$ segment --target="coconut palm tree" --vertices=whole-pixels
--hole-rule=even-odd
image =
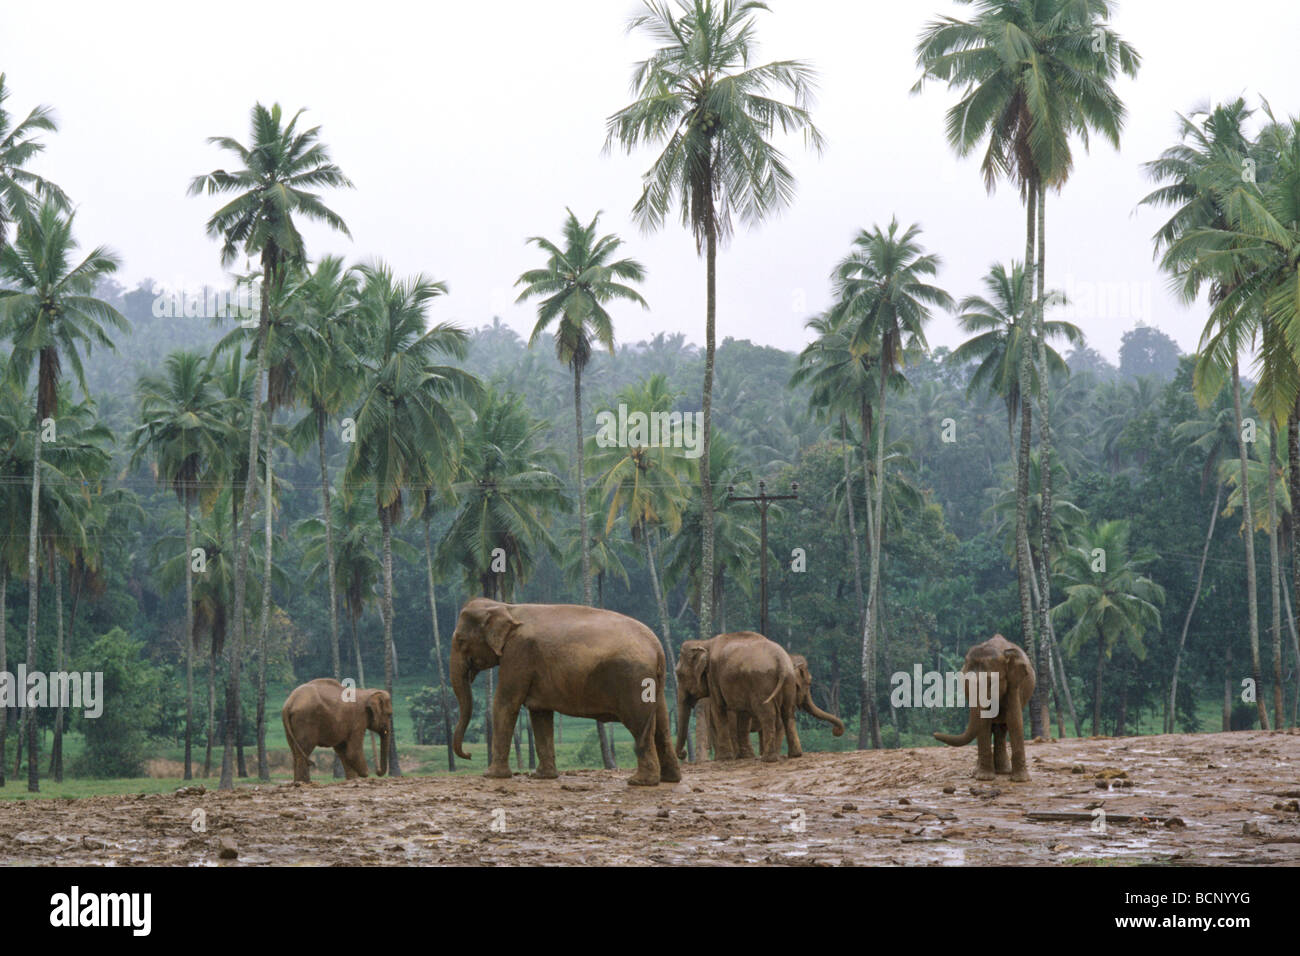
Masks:
[[[1023,320],[1030,313],[1026,295],[1029,286],[1023,264],[1013,260],[1009,270],[1002,263],[994,263],[982,280],[986,294],[968,296],[957,303],[957,321],[970,337],[949,355],[948,360],[958,366],[977,362],[967,384],[967,396],[984,392],[1002,399],[1007,409],[1008,426],[1014,450],[1014,423],[1021,404],[1021,379],[1023,351],[1033,348],[1033,336]],[[1044,333],[1048,339],[1064,339],[1077,347],[1083,345],[1083,330],[1065,320],[1044,323]],[[1068,367],[1058,352],[1050,344],[1047,348],[1048,374],[1068,375]],[[1035,393],[1041,388],[1037,364],[1031,364],[1030,392]]]
[[[68,199],[57,185],[32,172],[27,166],[46,146],[37,137],[40,132],[57,132],[57,124],[52,109],[43,105],[35,106],[22,121],[14,123],[11,114],[4,109],[4,103],[11,94],[6,85],[4,73],[0,73],[0,247],[6,245],[8,224],[32,213],[40,200],[52,200],[61,211],[68,211]]]
[[[701,466],[702,568],[714,567],[713,513],[714,504],[709,467],[715,346],[717,245],[731,236],[733,214],[752,227],[762,222],[793,199],[794,177],[772,136],[802,130],[806,142],[820,152],[822,139],[809,114],[816,72],[801,60],[786,60],[751,66],[756,34],[755,14],[768,8],[755,0],[678,0],[676,15],[666,0],[646,0],[644,10],[629,21],[629,32],[642,32],[660,46],[633,70],[634,102],[608,117],[606,149],[618,142],[630,153],[643,144],[663,147],[643,179],[643,191],[632,211],[644,230],[657,230],[675,205],[706,261],[705,365],[702,402],[704,435]],[[713,636],[711,589],[704,588],[700,611],[700,638]],[[774,98],[772,90],[789,91],[791,104]]]
[[[1224,484],[1220,476],[1220,466],[1237,442],[1232,411],[1221,392],[1212,405],[1198,411],[1197,416],[1179,423],[1173,430],[1174,440],[1184,444],[1179,457],[1189,456],[1201,462],[1201,487],[1203,493],[1207,481],[1214,480],[1215,490],[1206,537],[1198,567],[1195,587],[1184,620],[1175,657],[1164,729],[1166,733],[1174,733],[1180,664],[1190,626],[1200,595],[1205,569],[1221,503]],[[1231,729],[1225,718],[1224,731]]]
[[[299,110],[286,124],[279,103],[269,108],[256,102],[250,114],[251,145],[245,146],[229,136],[210,137],[208,141],[234,154],[240,164],[233,172],[221,168],[192,179],[189,194],[233,195],[232,199],[210,217],[205,227],[209,236],[222,239],[221,260],[224,265],[233,262],[241,248],[247,255],[260,257],[262,290],[256,347],[257,373],[250,406],[251,422],[245,488],[256,488],[260,427],[258,410],[267,363],[266,348],[273,284],[283,280],[283,268],[306,260],[303,242],[293,218],[297,216],[321,222],[350,236],[345,222],[312,191],[322,187],[351,187],[351,181],[330,161],[327,147],[319,139],[319,127],[298,131]],[[235,745],[239,696],[240,655],[244,641],[244,588],[251,537],[252,496],[245,496],[237,548],[233,618],[234,639],[231,643],[225,744],[220,789],[233,788],[232,758]]]
[[[356,437],[343,476],[350,495],[363,487],[373,494],[382,537],[385,688],[391,698],[393,677],[392,528],[403,516],[403,492],[409,490],[422,491],[452,472],[460,451],[460,434],[449,405],[453,400],[477,394],[478,380],[459,367],[433,364],[441,356],[464,359],[468,334],[455,324],[441,323],[426,328],[427,310],[433,299],[446,293],[446,285],[419,274],[406,281],[397,280],[387,265],[377,263],[360,267],[359,320],[362,327],[358,358],[365,378],[354,414]],[[400,775],[394,735],[390,733],[389,767],[394,775]]]
[[[530,348],[552,324],[557,324],[554,339],[557,360],[569,366],[573,374],[573,394],[575,421],[575,495],[579,516],[583,604],[591,605],[592,589],[584,476],[581,375],[592,355],[592,338],[615,355],[614,324],[604,305],[614,300],[632,301],[648,309],[648,303],[627,282],[643,281],[645,269],[636,259],[612,259],[623,242],[613,234],[597,237],[596,229],[599,213],[584,227],[570,209],[568,214],[563,226],[563,246],[541,236],[528,239],[547,255],[547,266],[522,273],[515,285],[525,285],[517,301],[540,297],[536,322],[529,343]]]
[[[520,396],[488,387],[474,404],[474,418],[464,428],[463,453],[451,489],[458,508],[440,545],[438,567],[445,571],[460,568],[467,591],[502,600],[514,599],[544,553],[557,560],[560,554],[548,528],[551,515],[567,511],[573,506],[557,473],[561,467],[561,458],[543,439],[551,424],[530,414]]]
[[[1101,699],[1104,664],[1121,640],[1134,657],[1144,659],[1146,650],[1142,640],[1147,632],[1160,626],[1159,606],[1164,602],[1164,590],[1142,572],[1158,557],[1147,548],[1129,553],[1129,522],[1121,520],[1111,520],[1081,531],[1073,544],[1061,553],[1059,578],[1065,597],[1051,612],[1056,617],[1074,622],[1062,639],[1067,652],[1074,655],[1092,639],[1097,642],[1097,660],[1093,707],[1093,734],[1100,734]]]
[[[878,357],[868,350],[859,355],[850,348],[851,331],[845,331],[850,322],[843,314],[823,313],[804,324],[817,336],[800,354],[797,367],[790,381],[791,387],[810,385],[809,407],[826,416],[838,415],[843,448],[845,489],[850,490],[853,452],[849,439],[848,416],[857,415],[863,434],[870,434],[873,418],[873,402],[879,391]],[[852,551],[858,630],[865,628],[866,612],[860,551],[856,523],[855,496],[850,493],[844,497]],[[874,693],[862,693],[860,697],[859,748],[865,748],[869,734],[873,747],[880,748],[879,723]],[[864,463],[863,481],[867,499],[871,495],[870,478]],[[874,674],[874,663],[868,662],[867,669]]]
[[[605,534],[612,530],[621,515],[625,515],[632,540],[642,546],[659,615],[669,682],[674,682],[676,661],[671,640],[671,629],[667,598],[659,568],[659,529],[664,527],[672,537],[680,532],[686,502],[683,480],[689,475],[681,443],[661,440],[657,445],[603,443],[598,435],[588,439],[588,456],[605,508]],[[622,390],[611,405],[627,405],[629,413],[640,412],[648,415],[670,411],[678,396],[670,389],[664,376],[656,374]],[[669,692],[668,700],[675,700],[675,693]]]
[[[291,432],[290,442],[299,453],[314,441],[318,452],[321,481],[321,516],[325,537],[326,580],[329,588],[332,675],[341,680],[337,577],[334,571],[333,513],[326,447],[326,424],[354,398],[361,381],[356,354],[351,346],[357,335],[355,315],[358,285],[355,271],[345,268],[342,258],[327,256],[321,258],[294,290],[290,299],[300,305],[315,336],[295,336],[290,343],[301,346],[307,354],[296,361],[298,400],[307,407],[307,412]]]
[[[887,387],[904,362],[905,348],[925,348],[924,328],[935,307],[949,309],[953,303],[950,294],[927,281],[938,273],[942,260],[936,254],[926,253],[919,240],[921,229],[915,224],[901,230],[896,217],[884,231],[878,226],[860,232],[854,239],[852,251],[840,262],[833,273],[836,301],[831,311],[846,322],[849,351],[860,357],[874,352],[881,368],[874,418],[875,439],[874,501],[867,499],[867,519],[869,530],[869,573],[863,643],[863,687],[874,688],[874,674],[871,670],[878,628],[881,548],[881,533],[883,525],[884,465]],[[871,435],[863,431],[863,460],[871,460],[866,444]]]
[[[185,511],[186,697],[184,780],[192,779],[194,614],[193,609],[193,558],[192,513],[205,483],[213,480],[212,465],[219,456],[219,445],[226,434],[225,424],[214,415],[218,400],[212,373],[212,358],[182,349],[167,356],[163,374],[144,375],[137,386],[140,424],[131,435],[131,466],[135,468],[148,456],[158,479],[171,487]]]
[[[105,247],[97,247],[74,266],[73,214],[63,215],[55,199],[46,199],[35,214],[22,218],[13,244],[0,248],[0,280],[8,286],[0,289],[0,338],[11,341],[9,372],[19,382],[26,383],[35,365],[37,431],[33,437],[33,482],[28,550],[29,609],[27,635],[28,668],[34,668],[39,589],[38,566],[39,503],[43,444],[57,441],[56,419],[59,413],[59,387],[65,362],[70,366],[83,394],[88,394],[81,354],[83,346],[88,354],[95,344],[113,348],[106,327],[122,332],[128,328],[127,320],[113,307],[93,294],[99,281],[115,272],[120,260]],[[26,713],[29,754],[29,791],[39,791],[34,713]]]
[[[1028,382],[1033,362],[1044,385],[1038,394],[1040,439],[1044,455],[1051,455],[1050,395],[1043,323],[1045,315],[1045,209],[1047,188],[1062,189],[1074,166],[1070,139],[1077,135],[1087,150],[1091,133],[1099,133],[1117,149],[1126,111],[1112,84],[1120,73],[1135,77],[1140,65],[1139,54],[1108,25],[1113,0],[993,0],[979,3],[974,19],[940,17],[928,23],[915,48],[922,75],[912,90],[919,93],[927,79],[937,79],[961,90],[961,100],[947,112],[947,139],[957,154],[965,157],[987,140],[980,170],[990,193],[1004,176],[1017,184],[1026,207],[1027,323],[1037,337],[1032,358],[1026,349],[1019,378]],[[1033,656],[1034,635],[1028,579],[1035,571],[1025,560],[1019,582],[1023,640]],[[1022,438],[1018,456],[1020,488],[1027,488],[1029,418],[1022,410]],[[1042,683],[1038,684],[1030,717],[1035,736],[1045,728],[1046,702]],[[1037,569],[1040,592],[1050,595],[1050,568]],[[1050,467],[1042,498],[1044,515],[1051,513]],[[1046,631],[1049,602],[1040,607],[1039,628]],[[1051,535],[1051,521],[1039,519],[1044,533]],[[1042,648],[1035,657],[1040,667],[1046,662]],[[1045,555],[1053,552],[1047,540],[1039,548]],[[1029,552],[1027,540],[1019,545],[1023,555]],[[1038,295],[1034,296],[1035,269]]]
[[[1180,142],[1144,166],[1150,177],[1162,185],[1143,199],[1142,204],[1174,208],[1171,216],[1152,238],[1162,268],[1174,278],[1176,291],[1190,303],[1208,286],[1212,314],[1202,334],[1193,385],[1200,407],[1208,406],[1230,378],[1239,462],[1243,470],[1249,457],[1243,430],[1239,354],[1254,336],[1258,312],[1243,306],[1237,290],[1247,283],[1248,264],[1220,253],[1233,223],[1225,202],[1231,195],[1214,176],[1214,170],[1233,167],[1239,180],[1252,148],[1243,127],[1251,114],[1242,97],[1223,105],[1198,107],[1190,116],[1179,116]],[[1244,469],[1241,478],[1249,631],[1255,687],[1262,688],[1254,540],[1255,519]],[[1262,693],[1257,695],[1257,710],[1262,728],[1269,727]]]
[[[333,527],[340,531],[334,539],[336,587],[341,594],[350,628],[357,686],[366,687],[363,661],[357,626],[364,612],[367,600],[374,594],[383,572],[382,559],[375,547],[382,535],[374,508],[359,495],[335,494],[331,496]],[[328,549],[331,535],[327,536],[324,519],[312,517],[301,520],[294,530],[303,542],[302,566],[307,570],[306,584],[314,584],[329,571]],[[405,543],[395,538],[392,545],[401,557]]]

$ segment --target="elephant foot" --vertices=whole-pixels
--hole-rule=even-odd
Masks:
[[[978,769],[975,775],[975,779],[981,781],[990,781],[995,779],[995,774],[992,770],[982,769]]]
[[[778,762],[780,756],[776,755],[763,755],[761,759],[763,763],[773,763]]]
[[[508,768],[499,768],[489,767],[483,774],[486,778],[503,779],[508,779],[512,777],[512,772]]]
[[[555,779],[559,776],[558,771],[554,768],[540,768],[528,775],[534,779]]]
[[[1013,782],[1027,782],[1030,780],[1030,776],[1027,770],[1022,769],[1012,772],[1010,780]]]
[[[1011,767],[1008,765],[1000,765],[995,767],[995,774],[1010,774],[1013,772]]]
[[[802,756],[802,750],[796,750],[796,751],[788,754],[788,758],[798,758]]]
[[[676,783],[682,780],[679,768],[673,767],[671,768],[661,768],[659,780],[662,783]]]
[[[627,780],[627,786],[643,786],[648,787],[657,786],[660,781],[658,775],[643,775],[639,772]]]

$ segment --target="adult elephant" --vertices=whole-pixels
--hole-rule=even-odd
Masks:
[[[1033,665],[1024,651],[1001,635],[997,634],[990,639],[971,648],[966,655],[962,673],[975,675],[976,689],[986,686],[997,693],[997,710],[990,715],[977,698],[970,702],[967,729],[961,736],[934,732],[935,739],[953,746],[963,746],[978,737],[976,780],[993,780],[997,773],[1010,773],[1012,781],[1021,782],[1030,780],[1025,758],[1022,709],[1028,704],[1035,687],[1036,675]],[[1011,758],[1008,763],[1006,741],[1010,738]],[[987,686],[981,675],[989,675]],[[968,685],[968,699],[972,691]]]
[[[615,612],[577,605],[511,604],[475,597],[462,608],[451,643],[450,676],[460,713],[453,737],[453,750],[464,759],[471,759],[461,744],[473,709],[471,685],[478,672],[499,666],[496,694],[492,706],[492,736],[487,777],[510,778],[509,750],[520,707],[528,707],[536,739],[539,761],[536,778],[557,778],[553,732],[553,713],[623,723],[632,734],[638,767],[628,784],[649,786],[681,780],[678,762],[671,746],[667,708],[664,696],[666,669],[664,652],[655,634],[639,621]]]
[[[383,777],[388,771],[389,736],[391,732],[393,711],[390,697],[385,690],[347,688],[333,678],[319,678],[298,686],[290,694],[283,705],[281,715],[287,741],[293,756],[295,782],[310,782],[311,754],[316,747],[331,747],[342,761],[347,779],[369,776],[363,745],[366,729],[374,732],[380,737],[380,753],[377,774]]]
[[[691,711],[698,701],[709,698],[709,719],[718,759],[734,759],[740,715],[753,715],[760,727],[761,758],[768,763],[779,759],[781,732],[786,734],[788,756],[797,757],[802,753],[794,719],[798,693],[797,678],[790,657],[783,648],[754,631],[721,634],[705,641],[694,640],[683,642],[676,670],[678,689],[678,717],[677,756],[684,755]]]
[[[844,732],[844,724],[839,718],[817,706],[811,696],[812,677],[806,657],[800,654],[788,654],[795,671],[798,692],[796,700],[797,708],[831,725],[833,736],[842,736]],[[760,729],[752,716],[746,713],[738,716],[736,750],[740,757],[755,757],[749,735],[754,731]]]

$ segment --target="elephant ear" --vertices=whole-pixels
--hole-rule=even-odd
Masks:
[[[708,680],[709,649],[704,646],[698,646],[690,649],[687,664],[687,672],[695,686],[699,688],[701,698],[710,696]]]
[[[508,605],[500,604],[488,610],[484,626],[485,641],[497,656],[502,653],[506,640],[516,628],[520,626],[522,622],[515,617]]]
[[[1034,682],[1034,674],[1027,656],[1017,647],[1010,647],[1005,650],[1003,655],[1007,664],[1007,672],[1017,689],[1030,685]]]

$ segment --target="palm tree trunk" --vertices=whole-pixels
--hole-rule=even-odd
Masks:
[[[206,778],[212,776],[212,761],[216,727],[215,719],[216,709],[215,688],[217,664],[217,656],[214,643],[210,648],[209,656],[207,682],[208,695],[207,736],[203,776]]]
[[[347,607],[356,666],[358,686],[366,688],[363,665],[357,630],[357,621],[358,613],[349,602]]]
[[[1270,437],[1267,486],[1268,527],[1270,558],[1270,583],[1271,589],[1273,677],[1274,727],[1281,729],[1285,723],[1282,683],[1281,589],[1280,566],[1278,542],[1278,514],[1276,500],[1276,485],[1277,471],[1274,465],[1277,433],[1275,425],[1270,421]]]
[[[1262,690],[1262,676],[1259,649],[1259,628],[1257,602],[1257,582],[1254,543],[1254,518],[1249,495],[1247,446],[1242,433],[1242,409],[1239,364],[1234,353],[1232,366],[1233,402],[1240,463],[1242,504],[1246,557],[1248,614],[1252,669],[1257,709],[1261,729],[1268,730],[1269,726]]]
[[[859,749],[865,749],[868,743],[876,750],[882,747],[875,691],[875,629],[876,619],[874,615],[876,575],[874,564],[869,579],[867,596],[861,622],[863,630],[859,743]],[[875,542],[877,537],[872,469],[877,465],[870,451],[870,434],[872,430],[872,412],[864,401],[860,409],[862,433],[861,442],[864,465],[864,482],[869,560],[876,560]]]
[[[7,588],[9,575],[7,562],[0,557],[0,674],[7,673]],[[4,757],[6,749],[8,726],[8,703],[0,705],[0,788],[5,785]]]
[[[603,721],[597,721],[597,734],[602,760],[602,764],[605,769],[617,769],[616,753],[611,740],[611,735],[607,730]],[[603,596],[603,588],[604,572],[598,572],[596,576],[596,584],[598,605],[602,610],[605,606]]]
[[[844,447],[845,496],[854,573],[855,604],[858,616],[857,625],[860,630],[863,626],[864,604],[861,559],[851,484],[851,467],[852,449],[848,441],[847,424],[847,415],[841,414],[840,418],[842,443]]]
[[[41,423],[38,419],[34,440],[33,474],[28,547],[28,619],[26,639],[26,665],[30,673],[36,670],[36,642],[39,596],[39,562],[38,558],[39,504],[41,483],[42,437]],[[36,716],[33,708],[24,706],[23,712],[26,729],[28,756],[28,791],[39,792],[39,766],[37,758],[37,737]],[[20,688],[20,696],[25,702],[26,688]]]
[[[272,413],[269,407],[267,413],[265,478],[263,494],[264,506],[264,532],[265,538],[264,569],[259,630],[256,718],[258,776],[261,781],[270,781],[269,766],[266,750],[266,665],[273,562],[273,487],[272,458],[273,450]]]
[[[62,592],[62,560],[52,547],[51,552],[51,563],[54,573],[54,598],[56,622],[56,670],[60,672],[64,671],[64,638]],[[63,756],[62,752],[63,732],[63,709],[60,704],[56,709],[53,741],[51,753],[50,770],[53,774],[55,781],[61,783],[63,779]]]
[[[582,416],[581,367],[575,361],[574,368],[575,458],[575,493],[577,497],[580,537],[582,592],[584,605],[590,606],[592,602],[591,565],[584,483],[584,458]]]
[[[1021,622],[1021,639],[1024,650],[1031,660],[1037,659],[1030,579],[1034,572],[1029,542],[1028,507],[1032,421],[1030,396],[1032,379],[1031,349],[1022,345],[1018,359],[1021,426],[1017,457],[1016,488],[1016,560]],[[1037,189],[1032,186],[1028,189],[1026,205],[1027,215],[1023,297],[1025,310],[1020,319],[1032,338],[1034,314],[1034,267]],[[1041,710],[1031,705],[1031,737],[1042,735]]]
[[[891,370],[881,366],[880,371],[880,386],[878,416],[876,429],[874,528],[871,541],[869,594],[867,611],[871,626],[870,643],[870,671],[871,689],[870,710],[872,717],[873,746],[879,750],[883,745],[880,734],[879,717],[876,711],[875,684],[876,665],[882,629],[881,617],[882,593],[881,567],[883,535],[884,454],[885,436],[887,428],[886,405],[888,376]]]
[[[1292,515],[1296,515],[1297,503],[1300,503],[1300,394],[1298,394],[1288,422],[1288,451],[1290,500],[1292,504]],[[1297,551],[1297,539],[1296,522],[1295,517],[1288,525],[1292,567],[1292,588],[1295,594],[1294,605],[1300,609],[1300,555]],[[1297,666],[1300,669],[1300,638],[1293,627],[1292,639]],[[1300,711],[1300,689],[1293,700],[1292,725],[1296,724]]]
[[[1216,524],[1223,486],[1221,481],[1216,484],[1216,491],[1211,513],[1211,517],[1198,569],[1195,587],[1184,621],[1174,663],[1165,729],[1165,733],[1173,733],[1176,721],[1176,704],[1180,662],[1192,618],[1195,611],[1203,581],[1204,572]]]
[[[1037,260],[1036,339],[1039,385],[1039,404],[1040,492],[1040,559],[1038,571],[1042,598],[1039,607],[1038,643],[1036,660],[1039,674],[1047,663],[1047,652],[1044,639],[1049,623],[1051,592],[1052,516],[1053,518],[1050,413],[1050,387],[1045,338],[1045,214],[1046,188],[1040,181],[1037,192]],[[1036,719],[1045,735],[1050,732],[1050,718],[1048,714],[1046,685],[1039,683],[1036,687],[1031,703],[1031,730]]]
[[[1059,736],[1064,737],[1060,705],[1063,697],[1077,737],[1082,737],[1081,729],[1074,705],[1065,669],[1064,660],[1055,643],[1054,628],[1050,612],[1045,617],[1046,629],[1043,633],[1043,643],[1046,649],[1046,665],[1050,678],[1052,693],[1056,703]],[[1038,577],[1031,574],[1032,599],[1041,607],[1042,603],[1037,583]],[[1035,669],[1039,675],[1043,671]]]
[[[440,691],[440,705],[442,710],[449,772],[455,772],[454,752],[452,748],[452,734],[440,639],[431,546],[430,520],[427,514],[424,523],[424,541],[425,545],[428,591],[434,642],[434,654]]]
[[[190,491],[188,487],[184,490],[185,498],[185,524],[186,550],[185,554],[186,584],[186,620],[184,638],[186,653],[186,717],[184,771],[184,780],[192,780],[193,700],[193,650],[194,646],[193,633],[194,626],[193,593],[193,530]]]
[[[236,748],[240,707],[240,665],[246,630],[244,617],[246,594],[246,578],[252,534],[251,516],[256,502],[257,462],[260,437],[260,412],[267,368],[273,269],[275,265],[275,252],[270,246],[263,252],[263,283],[260,304],[256,373],[253,393],[250,403],[250,430],[245,491],[235,556],[234,576],[233,629],[229,635],[227,692],[223,758],[219,790],[233,789],[234,767],[234,752]]]
[[[391,536],[391,513],[388,507],[380,507],[379,512],[382,532],[383,552],[383,618],[385,659],[385,690],[393,700],[394,652],[392,629],[393,609],[392,599],[393,595]],[[389,745],[389,767],[391,776],[401,776],[395,740],[396,734],[391,729],[388,735]],[[392,722],[395,731],[395,717]]]
[[[675,656],[672,648],[670,632],[670,620],[667,604],[667,599],[662,589],[655,560],[657,533],[651,528],[643,528],[643,537],[654,596],[660,617],[663,642],[667,661],[667,680],[671,687],[658,689],[659,693],[669,693],[669,700],[675,700]]]
[[[711,448],[712,395],[715,363],[716,273],[717,238],[712,197],[706,203],[705,218],[706,256],[706,344],[702,406],[703,430],[700,466],[701,494],[701,565],[699,638],[704,641],[712,636],[712,593],[707,584],[711,579],[714,566],[714,507],[710,470]],[[708,182],[713,183],[711,167],[706,174]]]
[[[1227,732],[1231,730],[1231,715],[1233,699],[1232,662],[1232,650],[1230,642],[1225,642],[1224,673],[1224,694],[1222,710],[1221,730]]]
[[[1092,733],[1095,737],[1101,735],[1100,723],[1101,715],[1101,700],[1103,672],[1105,657],[1105,638],[1099,630],[1096,635],[1098,647],[1093,708],[1093,720]]]
[[[340,642],[338,615],[338,603],[332,521],[331,499],[325,445],[325,410],[319,407],[316,411],[318,444],[321,478],[322,502],[326,536],[327,568],[329,587],[331,642],[331,657],[332,675],[337,680],[341,679]]]

